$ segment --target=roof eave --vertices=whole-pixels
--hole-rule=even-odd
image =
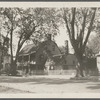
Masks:
[[[27,56],[31,54],[36,53],[36,51],[31,52],[26,54],[19,54],[19,56]]]

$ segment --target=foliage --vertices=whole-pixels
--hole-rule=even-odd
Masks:
[[[59,28],[58,30],[59,24],[59,17],[57,17],[57,12],[56,14],[57,9],[53,8],[25,8],[27,9],[19,8],[1,8],[1,12],[0,12],[2,16],[1,16],[3,20],[2,21],[2,27],[6,34],[7,35],[5,36],[10,38],[10,43],[11,59],[11,63],[13,68],[13,64],[16,63],[18,56],[19,53],[24,43],[28,41],[34,41],[32,42],[37,43],[38,40],[40,42],[44,37],[45,39],[46,34],[52,34],[53,36],[53,37],[59,33]],[[13,42],[15,42],[14,40],[14,36],[17,36],[18,40],[18,42],[16,42],[17,45],[16,58],[14,62],[13,58],[13,52],[14,50],[13,46]]]
[[[67,30],[69,35],[70,41],[74,49],[76,57],[77,57],[79,64],[78,66],[81,66],[79,67],[80,69],[80,75],[83,76],[83,66],[82,68],[83,54],[84,54],[86,45],[88,41],[88,39],[92,30],[93,30],[93,25],[95,17],[96,12],[96,8],[69,8],[71,9],[67,8],[64,8],[63,11],[64,11],[63,18],[65,22]]]
[[[100,42],[100,34],[97,34],[94,36],[93,37],[91,40],[90,39],[87,46],[89,50],[90,48],[92,52],[92,54],[96,54],[99,53],[100,49],[100,44],[99,46]]]

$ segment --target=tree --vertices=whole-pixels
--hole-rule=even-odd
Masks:
[[[59,47],[61,51],[62,54],[64,54],[68,55],[69,51],[69,49],[68,40],[65,40],[65,46],[61,46]]]
[[[87,46],[86,45],[85,52],[85,56],[88,58],[93,58],[95,54],[92,48],[91,48]]]
[[[14,69],[13,60],[13,39],[14,31],[16,30],[17,26],[18,17],[17,19],[18,14],[18,10],[15,8],[3,8],[2,11],[3,16],[4,14],[3,18],[4,16],[3,26],[7,33],[6,38],[9,34],[10,38],[10,45],[11,59],[11,71],[12,69],[11,74],[14,70],[14,73],[16,73]]]
[[[59,32],[57,22],[58,24],[59,20],[56,16],[56,12],[55,14],[56,9],[52,8],[51,9],[47,8],[33,8],[35,9],[31,8],[26,9],[18,8],[4,8],[2,12],[4,16],[4,22],[3,24],[5,31],[6,29],[7,35],[10,35],[10,43],[11,59],[11,67],[13,74],[15,74],[16,68],[16,62],[18,58],[19,53],[24,43],[28,41],[34,41],[32,42],[41,41],[44,37],[45,39],[45,35],[50,33],[54,36]],[[15,62],[13,59],[13,38],[15,35],[16,34],[18,38],[18,39],[16,55]],[[13,64],[15,65],[12,65]]]
[[[75,53],[76,56],[79,63],[78,66],[79,71],[80,69],[80,74],[83,78],[84,74],[83,76],[83,53],[84,55],[86,45],[88,41],[88,39],[90,35],[93,28],[93,25],[95,17],[96,12],[96,8],[74,8],[68,9],[64,8],[64,12],[63,16],[64,14],[63,18],[65,22],[67,30],[69,35],[70,41],[74,49]],[[78,72],[77,75],[75,76],[78,76]]]
[[[91,49],[93,55],[94,54],[98,54],[100,52],[100,23],[96,23],[99,24],[98,26],[97,24],[97,26],[95,30],[97,30],[95,32],[95,36],[91,36],[93,37],[88,41],[88,46],[87,44],[88,49]]]
[[[37,26],[34,22],[34,19],[32,14],[31,16],[29,9],[25,10],[21,9],[18,8],[19,16],[20,18],[18,24],[18,32],[17,30],[18,41],[16,55],[15,62],[15,64],[18,58],[19,51],[20,51],[24,43],[28,40],[29,40],[32,35],[35,31]]]
[[[45,35],[47,34],[51,34],[50,33],[54,36],[59,32],[58,29],[57,21],[59,22],[57,18],[55,18],[55,9],[41,8],[30,8],[25,10],[21,9],[17,9],[19,10],[20,18],[18,26],[19,26],[18,37],[19,39],[17,47],[16,57],[15,61],[17,61],[18,56],[19,52],[21,49],[24,43],[28,41],[33,41],[35,43],[40,42],[44,37],[45,39]]]
[[[39,25],[37,29],[34,34],[33,34],[31,38],[33,42],[38,41],[42,41],[40,40],[45,39],[46,35],[48,34],[52,34],[53,40],[55,36],[59,33],[59,28],[58,30],[60,20],[58,19],[60,19],[57,15],[57,9],[53,8],[37,8],[33,10],[34,12],[36,23]]]

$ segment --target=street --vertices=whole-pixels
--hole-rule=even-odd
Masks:
[[[4,76],[0,76],[0,93],[15,93],[13,94],[20,93],[33,93],[37,94],[44,93],[48,94],[59,93],[99,93],[100,91],[100,82],[99,77],[95,76],[96,77],[92,77],[88,79],[87,78],[81,79],[69,79],[69,75],[68,77],[65,75],[61,76],[63,75],[54,76],[52,75],[48,76],[44,75],[45,76],[34,76],[22,77]]]

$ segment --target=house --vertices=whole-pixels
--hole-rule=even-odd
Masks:
[[[46,65],[44,64],[51,62],[50,60],[51,58],[53,63],[54,61],[56,64],[56,60],[61,56],[61,51],[60,50],[55,42],[51,40],[51,35],[49,34],[47,38],[48,39],[42,42],[37,45],[33,44],[27,45],[19,52],[19,57],[18,62],[20,62],[19,66],[20,65],[21,67],[21,62],[24,61],[31,61],[29,62],[34,61],[35,61],[35,65],[36,65],[34,68],[34,70],[43,70],[44,71]],[[56,56],[56,55],[60,55],[57,59]],[[60,61],[57,62],[60,63]]]
[[[20,62],[20,64],[18,65],[22,66],[20,65],[22,60],[25,61],[35,61],[36,63],[36,67],[35,65],[34,70],[42,70],[46,69],[53,70],[62,70],[62,69],[66,70],[71,69],[75,69],[75,67],[77,63],[77,59],[74,54],[64,53],[62,54],[61,50],[59,48],[55,42],[51,40],[51,35],[48,35],[47,40],[44,41],[38,44],[39,45],[31,44],[27,45],[20,51],[19,56],[18,62]],[[19,68],[21,68],[20,66]],[[68,42],[67,43],[68,45]]]
[[[71,54],[69,52],[66,56],[65,54],[65,62],[63,70],[64,68],[65,70],[68,69],[75,69],[77,62],[78,62],[76,57],[75,54]]]
[[[26,62],[24,61],[30,61],[30,62],[34,60],[35,60],[35,58],[36,52],[38,48],[39,47],[34,44],[28,44],[30,45],[26,45],[19,53],[18,62],[17,60],[18,69],[22,69],[22,64],[21,66],[22,62],[22,61]]]

